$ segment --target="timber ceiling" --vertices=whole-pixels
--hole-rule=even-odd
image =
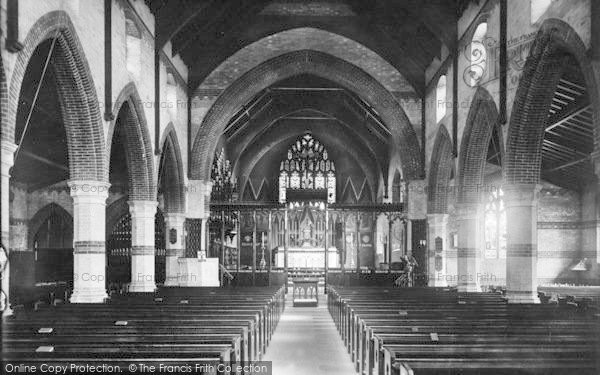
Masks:
[[[173,55],[179,54],[190,68],[190,89],[194,89],[219,65],[238,50],[262,38],[283,31],[301,27],[311,27],[329,31],[354,40],[373,50],[393,65],[411,84],[417,93],[423,93],[425,85],[425,69],[435,57],[439,57],[440,47],[445,44],[452,51],[456,37],[456,18],[471,1],[465,0],[412,0],[396,1],[374,0],[329,0],[323,1],[279,0],[145,0],[157,20],[157,41],[159,48],[172,41]]]
[[[542,169],[541,178],[556,185],[573,190],[578,190],[587,183],[594,174],[591,159],[591,153],[594,147],[592,110],[584,79],[575,59],[565,65],[564,71],[556,87],[548,115],[542,147]]]

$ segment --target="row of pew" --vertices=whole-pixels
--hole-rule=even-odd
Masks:
[[[589,310],[573,309],[555,305],[527,304],[509,305],[498,293],[458,293],[455,289],[441,288],[388,288],[330,286],[328,290],[328,309],[360,375],[424,374],[561,374],[571,372],[579,374],[600,374],[600,320],[597,314]]]
[[[17,310],[14,315],[3,319],[2,334],[2,363],[22,363],[40,366],[44,363],[63,364],[108,364],[114,367],[114,372],[126,372],[132,366],[152,366],[156,369],[169,365],[171,371],[179,366],[182,371],[200,374],[232,374],[262,358],[285,307],[285,288],[278,287],[201,288],[163,288],[154,294],[131,294],[113,296],[106,304],[68,304],[43,307],[37,310]]]

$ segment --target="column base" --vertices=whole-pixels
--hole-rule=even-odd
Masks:
[[[477,292],[481,292],[480,286],[476,284],[459,284],[457,287],[457,291],[460,293],[465,293],[470,292],[468,293]]]
[[[448,284],[444,278],[440,278],[433,276],[428,280],[428,286],[433,287],[448,287]]]
[[[179,286],[179,266],[178,259],[183,255],[183,251],[171,251],[177,255],[168,255],[171,250],[167,250],[167,254],[165,262],[166,272],[165,281],[163,286],[170,287]]]
[[[72,295],[70,299],[70,303],[104,303],[108,296],[105,290],[101,289],[82,289],[80,290],[75,290]]]
[[[12,316],[14,312],[13,311],[10,307],[11,306],[7,306],[3,312],[2,313],[2,317],[5,317]]]
[[[537,292],[531,292],[511,291],[507,291],[506,295],[507,297],[508,303],[513,304],[535,304],[540,303],[539,296],[538,298]]]
[[[180,285],[178,276],[176,276],[166,279],[163,285],[165,287],[179,287]]]
[[[153,282],[145,282],[141,281],[139,282],[131,282],[130,286],[128,291],[134,293],[151,293],[155,292],[156,288],[156,284]]]

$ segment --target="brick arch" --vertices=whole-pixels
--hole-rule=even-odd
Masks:
[[[10,134],[14,137],[14,132],[4,135],[5,129],[4,125],[6,120],[8,107],[8,100],[6,75],[5,73],[2,56],[0,56],[0,126],[0,140],[10,140]]]
[[[63,11],[53,11],[42,16],[31,28],[23,43],[24,47],[17,55],[8,90],[8,112],[2,118],[2,139],[15,143],[15,127],[21,89],[25,73],[32,55],[39,44],[51,38],[56,38],[53,63],[57,85],[59,100],[67,138],[70,179],[77,180],[106,181],[107,171],[104,161],[104,136],[99,105],[91,73],[81,45],[69,16]]]
[[[53,213],[57,213],[58,215],[62,217],[65,223],[71,223],[70,228],[73,232],[73,218],[69,212],[64,208],[60,205],[55,203],[50,203],[37,211],[33,218],[29,220],[28,231],[28,249],[33,249],[34,245],[34,238],[40,229],[42,225]]]
[[[594,124],[600,124],[600,95],[590,59],[587,54],[585,45],[576,32],[566,22],[556,19],[547,19],[542,24],[529,53],[517,91],[512,111],[508,130],[505,180],[509,184],[537,184],[540,178],[541,166],[541,147],[544,135],[544,126],[553,95],[564,65],[564,53],[570,53],[577,60],[583,75],[592,108]],[[600,129],[594,127],[595,149],[596,153],[600,137]]]
[[[452,154],[452,142],[449,134],[445,126],[442,123],[439,127],[434,143],[433,152],[431,157],[428,188],[428,213],[447,213],[447,204],[449,189],[449,183],[454,165],[454,158]]]
[[[300,74],[311,74],[331,80],[353,92],[368,102],[376,110],[392,132],[392,141],[398,145],[402,156],[402,165],[405,176],[418,177],[421,166],[419,155],[420,146],[415,131],[402,108],[390,92],[372,77],[352,64],[328,54],[310,50],[300,50],[280,55],[257,66],[246,73],[227,88],[219,97],[207,113],[195,138],[190,163],[191,179],[208,181],[210,177],[210,169],[217,141],[230,118],[246,103],[261,91],[282,80]]]
[[[125,147],[127,155],[127,161],[129,172],[129,195],[131,200],[156,200],[156,189],[155,185],[152,146],[144,111],[142,107],[142,102],[134,83],[131,82],[123,88],[116,101],[113,110],[115,117],[111,122],[108,132],[107,142],[106,163],[109,166],[112,144],[112,140],[118,119],[124,127],[125,143]]]
[[[164,176],[167,182],[167,192],[165,192],[165,212],[174,213],[174,212],[181,213],[185,212],[185,198],[184,171],[180,148],[175,128],[173,124],[169,123],[163,134],[163,139],[161,142],[162,147],[161,163],[158,169],[159,179],[161,172],[166,174]]]
[[[478,87],[472,101],[466,122],[466,126],[463,132],[459,157],[458,184],[459,188],[458,195],[458,203],[474,203],[479,202],[479,194],[483,180],[483,176],[487,158],[487,151],[494,127],[499,126],[498,117],[498,112],[494,100],[487,90],[481,87]]]

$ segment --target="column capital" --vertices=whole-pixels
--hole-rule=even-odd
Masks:
[[[449,218],[449,214],[445,213],[435,213],[431,214],[427,214],[427,219],[431,226],[432,225],[443,225],[447,224]]]
[[[163,215],[166,222],[174,223],[172,225],[182,224],[184,223],[186,218],[186,214],[185,213],[175,212],[164,212]]]
[[[108,196],[109,189],[110,183],[104,181],[84,180],[71,180],[66,183],[70,189],[70,194],[74,199],[78,198],[89,199],[101,199],[105,200]]]
[[[151,217],[153,218],[156,214],[157,210],[158,202],[154,200],[129,200],[128,202],[130,214],[134,217]]]
[[[3,176],[9,176],[9,172],[10,168],[14,165],[14,154],[18,148],[17,144],[7,141],[1,141],[1,172]]]
[[[455,205],[455,214],[456,220],[467,220],[476,219],[480,213],[482,209],[482,203],[475,203],[469,202],[471,203],[459,203]]]

